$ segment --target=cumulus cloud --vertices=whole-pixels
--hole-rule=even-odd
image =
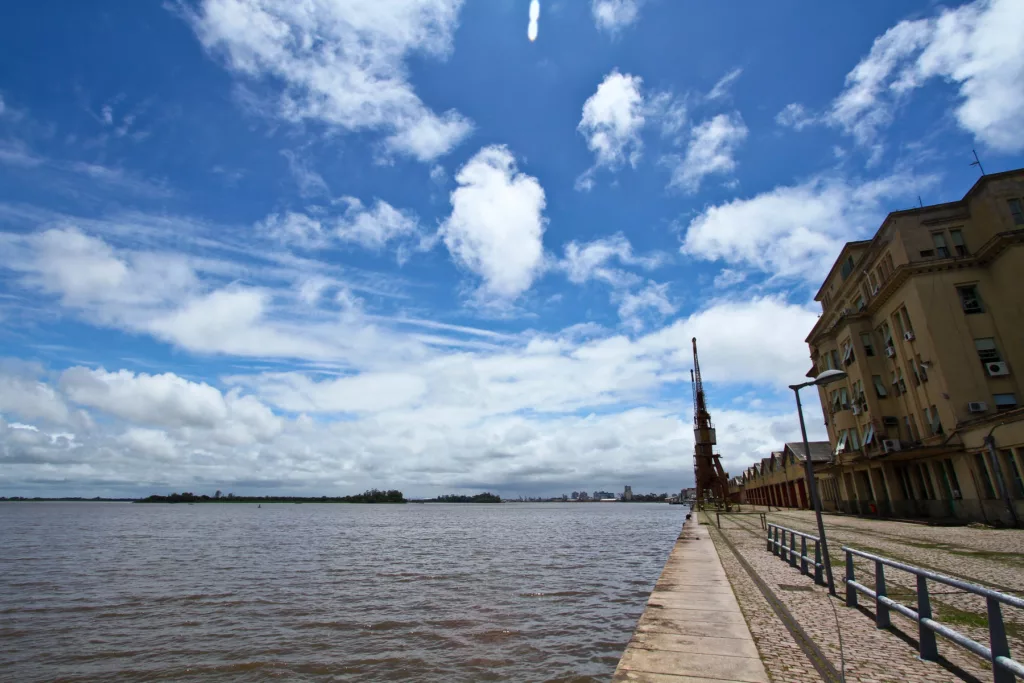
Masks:
[[[936,77],[956,85],[959,99],[954,115],[960,126],[992,149],[1008,152],[1024,150],[1024,140],[1017,132],[1019,121],[1024,119],[1024,44],[1020,39],[1020,28],[1024,23],[1024,6],[1017,0],[978,0],[953,9],[943,9],[937,17],[902,21],[875,40],[870,51],[846,77],[846,87],[833,103],[827,116],[829,121],[855,137],[860,144],[875,145],[879,130],[889,125],[902,98]]]
[[[596,25],[599,29],[614,34],[634,23],[638,19],[639,13],[643,0],[592,0],[591,5],[592,14]]]
[[[702,181],[707,175],[729,173],[736,168],[735,154],[739,146],[747,137],[749,131],[737,111],[729,115],[721,114],[699,124],[692,129],[689,143],[684,157],[667,157],[667,161],[673,168],[669,186],[688,192],[697,192]]]
[[[303,249],[318,249],[330,245],[333,241],[356,244],[364,248],[378,251],[383,249],[390,243],[403,240],[411,241],[416,250],[428,250],[434,246],[434,238],[421,229],[418,218],[414,212],[399,209],[380,199],[375,199],[369,207],[356,197],[346,196],[339,200],[346,208],[339,214],[334,214],[324,207],[314,207],[313,215],[292,211],[271,214],[256,224],[257,230],[275,240]]]
[[[581,120],[576,129],[586,138],[588,146],[595,156],[594,166],[577,181],[577,189],[591,189],[593,172],[600,167],[615,169],[627,163],[635,167],[642,153],[640,134],[645,122],[641,78],[613,70],[604,79],[595,92],[584,103]]]
[[[543,239],[546,223],[543,213],[546,205],[545,193],[537,179],[519,171],[512,153],[505,146],[490,146],[482,149],[461,168],[456,176],[458,187],[449,195],[453,211],[440,227],[440,234],[454,261],[483,280],[478,293],[485,299],[514,300],[529,289],[544,265]]]
[[[910,196],[933,182],[934,178],[895,174],[859,185],[840,178],[818,177],[797,185],[778,187],[750,198],[733,200],[723,204],[707,207],[689,223],[681,250],[685,254],[709,260],[721,260],[732,266],[745,266],[777,276],[819,282],[827,273],[843,244],[852,239],[861,239],[873,234],[895,198]]]
[[[677,460],[692,447],[689,411],[690,337],[698,337],[715,417],[728,463],[757,458],[795,434],[798,426],[790,407],[738,412],[715,400],[715,389],[733,384],[762,383],[769,398],[774,388],[801,378],[809,360],[802,338],[815,321],[814,313],[779,299],[765,298],[744,302],[721,301],[653,332],[638,337],[594,332],[582,337],[574,331],[532,336],[494,351],[436,351],[413,361],[384,348],[370,363],[337,377],[294,371],[248,374],[225,378],[229,390],[175,375],[73,367],[46,390],[105,418],[96,429],[61,436],[52,431],[11,429],[13,419],[27,420],[30,407],[7,401],[14,409],[0,420],[0,460],[17,464],[10,477],[13,482],[59,477],[94,492],[96,480],[144,494],[177,486],[223,488],[222,482],[264,482],[271,488],[315,493],[348,492],[372,485],[398,486],[408,493],[429,493],[461,486],[556,491],[575,476],[643,479],[669,473],[683,485],[690,479]],[[646,299],[629,305],[656,315],[662,306],[655,287]]]
[[[406,60],[415,55],[439,59],[449,54],[462,0],[358,0],[296,3],[289,0],[204,0],[198,11],[190,15],[191,24],[206,50],[223,57],[229,69],[249,79],[284,85],[276,109],[279,116],[290,121],[314,120],[350,131],[384,131],[384,144],[389,151],[428,162],[448,152],[471,132],[472,123],[453,109],[440,114],[431,111],[415,93],[407,77]]]
[[[669,285],[665,283],[657,283],[650,281],[643,288],[635,292],[627,292],[621,296],[618,311],[620,318],[627,327],[636,330],[642,329],[645,324],[645,314],[652,313],[662,319],[676,312],[679,308],[670,299],[668,291]]]

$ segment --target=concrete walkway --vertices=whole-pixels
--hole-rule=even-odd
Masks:
[[[714,545],[706,529],[699,524],[695,513],[684,527],[656,585],[634,634],[619,663],[613,681],[635,681],[657,683],[720,683],[724,682],[769,683],[767,675],[748,627],[741,612]]]

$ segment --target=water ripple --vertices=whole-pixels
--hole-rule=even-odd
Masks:
[[[552,681],[582,683],[609,679],[678,533],[682,509],[663,505],[599,505],[561,504],[357,506],[333,505],[217,505],[175,506],[85,503],[0,503],[0,608],[0,679],[23,681],[364,681]]]

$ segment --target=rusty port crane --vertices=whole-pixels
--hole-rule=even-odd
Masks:
[[[711,421],[707,406],[702,381],[697,350],[697,341],[695,336],[692,340],[693,348],[693,368],[691,372],[691,381],[694,405],[694,464],[696,504],[700,510],[709,505],[717,509],[726,510],[730,508],[728,497],[728,480],[720,461],[720,455],[714,452],[716,441],[716,431]]]

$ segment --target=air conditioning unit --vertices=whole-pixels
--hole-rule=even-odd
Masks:
[[[887,346],[885,350],[885,353],[888,358],[894,358],[896,354],[895,348],[891,346]]]
[[[851,409],[854,416],[859,415],[861,411],[860,407],[858,405],[854,404]]]
[[[1009,375],[1009,371],[1007,363],[1003,362],[990,362],[985,365],[987,371],[990,377],[1004,376]]]
[[[882,440],[883,452],[887,453],[901,450],[901,444],[899,440],[889,439]]]
[[[968,402],[968,408],[969,412],[974,413],[981,413],[986,412],[988,408],[986,402]]]
[[[907,331],[909,332],[905,332],[904,337],[905,341],[910,342],[915,340],[915,335],[913,331]]]

